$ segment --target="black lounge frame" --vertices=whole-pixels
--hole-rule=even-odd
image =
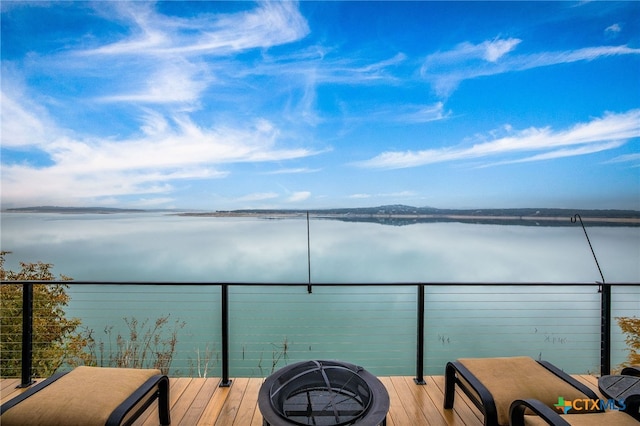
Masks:
[[[497,410],[494,399],[492,395],[483,383],[478,380],[474,374],[461,363],[457,361],[447,363],[445,370],[445,377],[444,408],[449,409],[453,408],[455,392],[455,385],[458,385],[474,404],[484,414],[484,426],[498,426],[498,419]],[[588,399],[598,399],[598,396],[588,387],[561,370],[549,362],[538,360],[537,362],[555,375],[569,384],[584,394]],[[514,398],[519,397],[514,394]]]
[[[549,424],[555,426],[571,426],[560,414],[538,400],[534,399],[528,399],[524,400],[518,399],[511,404],[509,412],[510,426],[525,426],[525,411],[528,409],[532,411],[544,420]],[[587,414],[582,414],[586,416]]]
[[[525,412],[527,409],[532,411],[550,425],[557,426],[572,426],[560,414],[536,399],[528,399],[524,400],[518,399],[511,404],[509,412],[510,426],[525,426]],[[640,405],[640,395],[633,395],[625,400],[626,404],[626,408],[620,411],[625,412],[635,419],[640,421],[637,416],[638,408]],[[592,414],[580,414],[583,416],[588,416]]]
[[[158,413],[160,425],[165,426],[170,426],[169,387],[169,378],[165,375],[155,375],[151,377],[122,402],[110,415],[104,426],[130,426],[157,398],[158,402]],[[18,396],[8,401],[0,407],[0,415],[11,408],[35,394],[44,388],[54,383],[69,372],[57,373],[45,380],[33,386]]]

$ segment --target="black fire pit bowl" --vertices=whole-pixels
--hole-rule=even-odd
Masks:
[[[385,425],[389,404],[389,398],[386,388],[376,377],[359,366],[339,361],[318,361],[314,360],[296,363],[282,368],[267,378],[261,387],[258,399],[259,408],[263,416],[263,425],[268,426],[308,425],[327,426],[357,425],[366,426]]]

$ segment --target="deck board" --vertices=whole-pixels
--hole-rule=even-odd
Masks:
[[[220,378],[170,378],[170,397],[172,426],[262,426],[262,417],[257,406],[257,396],[264,379],[260,378],[234,378],[230,387],[219,387]],[[426,385],[416,385],[412,377],[402,376],[379,377],[389,392],[390,408],[387,420],[387,426],[482,426],[482,415],[465,394],[456,388],[454,408],[450,410],[443,409],[444,391],[444,376],[425,376]],[[24,391],[15,387],[19,384],[19,379],[1,379],[0,384],[0,397],[3,402]],[[157,404],[153,404],[133,425],[137,426],[158,425]],[[588,375],[574,375],[577,379],[591,388],[599,395],[596,376]]]
[[[191,403],[181,421],[182,424],[190,424],[197,425],[201,415],[214,394],[219,387],[220,379],[216,379],[212,380],[211,379],[204,381],[203,385]]]
[[[238,411],[233,423],[234,426],[247,426],[252,424],[255,417],[259,425],[262,423],[262,418],[257,407],[258,393],[263,382],[262,378],[257,380],[254,379],[249,381],[246,388],[239,406]]]
[[[216,426],[222,426],[234,424],[243,396],[250,379],[246,378],[236,378],[233,382],[228,396],[218,417],[215,423]]]
[[[197,423],[198,426],[213,426],[222,410],[230,390],[235,385],[233,380],[230,387],[218,387],[209,402],[205,407]],[[212,379],[203,379],[207,381]]]

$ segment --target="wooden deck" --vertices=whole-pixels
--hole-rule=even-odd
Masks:
[[[235,426],[262,426],[262,417],[257,406],[257,395],[263,379],[235,378],[230,387],[222,388],[218,386],[220,378],[170,378],[171,417],[173,426],[198,426],[202,425]],[[423,386],[415,385],[412,377],[395,376],[380,378],[389,392],[390,400],[390,410],[386,420],[388,426],[448,425],[463,425],[482,426],[482,415],[462,392],[457,391],[453,410],[443,410],[444,376],[433,376],[425,377],[427,384]],[[19,383],[19,379],[1,379],[0,384],[0,398],[3,403],[23,391],[15,388]],[[157,409],[155,403],[134,425],[158,425]],[[597,386],[597,377],[588,375],[576,375],[575,377],[590,387],[600,396]]]

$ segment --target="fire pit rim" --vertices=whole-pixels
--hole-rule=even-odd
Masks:
[[[272,388],[283,375],[291,371],[304,366],[308,366],[312,369],[314,364],[331,368],[340,367],[348,370],[365,382],[371,395],[370,400],[360,416],[343,424],[351,424],[376,425],[384,423],[390,404],[388,393],[385,387],[377,377],[361,367],[347,362],[335,360],[308,360],[294,363],[283,367],[266,378],[260,389],[258,397],[258,403],[265,425],[280,426],[287,426],[300,423],[294,420],[286,418],[279,410],[274,407],[271,396]],[[307,374],[303,371],[299,376]]]

